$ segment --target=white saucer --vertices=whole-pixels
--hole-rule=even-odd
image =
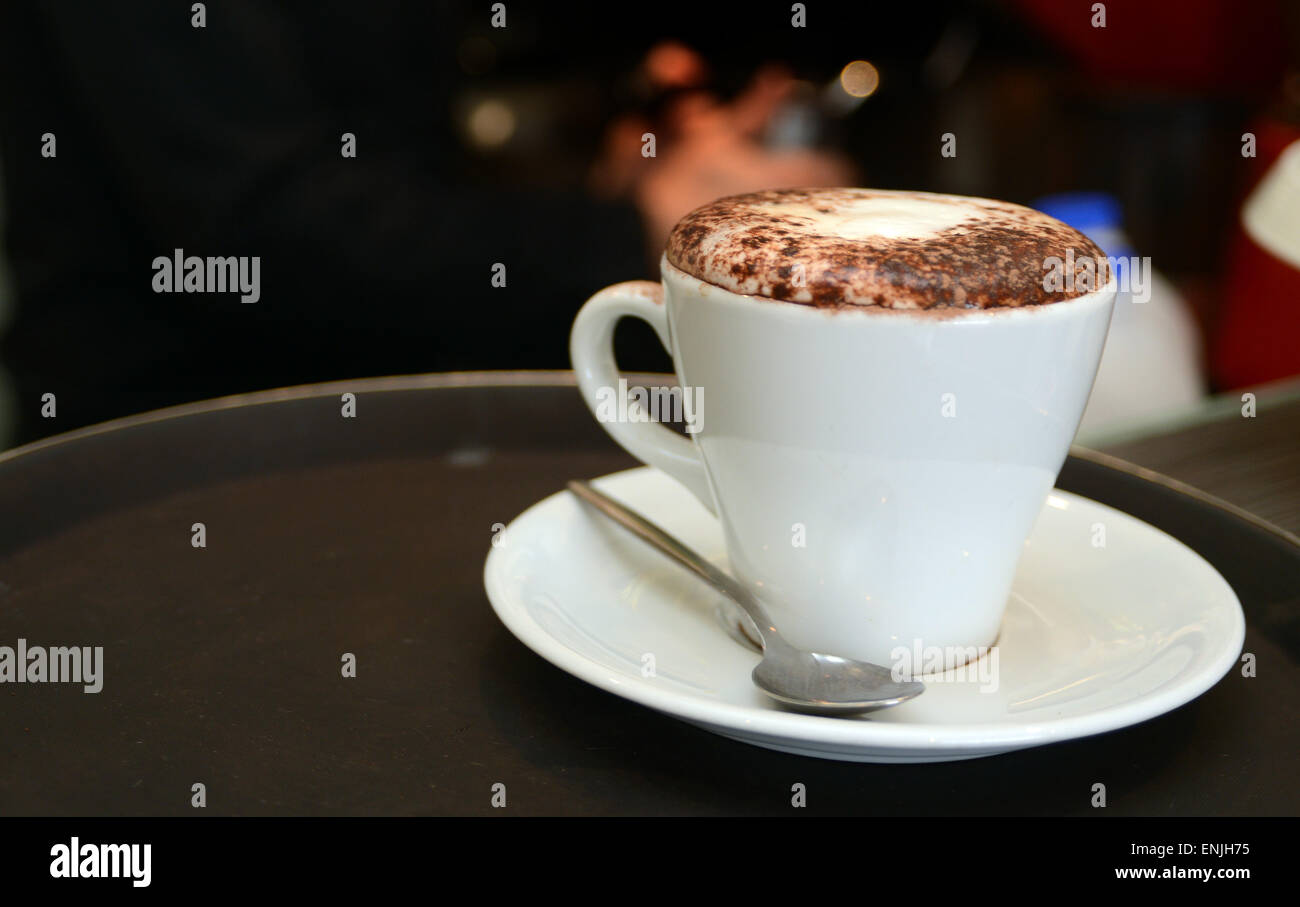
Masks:
[[[992,755],[1122,728],[1168,712],[1208,690],[1235,664],[1244,640],[1244,616],[1233,590],[1217,571],[1182,543],[1133,517],[1080,496],[1053,490],[1027,542],[999,637],[997,687],[950,673],[925,678],[928,690],[913,702],[858,718],[828,718],[785,711],[754,688],[749,675],[760,656],[730,637],[718,617],[720,597],[701,582],[564,491],[535,504],[502,531],[485,564],[485,587],[497,615],[524,644],[563,670],[609,692],[734,739],[778,750],[831,759],[865,762],[936,762]],[[656,469],[644,467],[605,477],[594,484],[633,507],[710,559],[725,566],[725,550],[718,524],[689,493]],[[1095,547],[1096,524],[1104,525],[1105,547]]]

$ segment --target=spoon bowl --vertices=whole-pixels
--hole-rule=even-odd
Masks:
[[[826,654],[802,651],[788,647],[776,654],[777,647],[769,645],[764,649],[764,658],[752,673],[753,682],[766,694],[782,704],[800,711],[831,715],[859,714],[896,705],[920,694],[925,689],[921,681],[895,680],[889,670],[880,666]]]

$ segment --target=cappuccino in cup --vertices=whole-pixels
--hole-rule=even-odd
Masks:
[[[995,643],[1022,546],[1066,457],[1096,375],[1116,290],[1104,254],[1081,233],[1039,212],[1006,202],[928,193],[838,188],[767,191],[721,199],[686,215],[673,230],[661,263],[662,283],[635,281],[606,288],[585,303],[571,331],[571,353],[581,391],[592,410],[620,383],[610,344],[617,320],[628,315],[648,320],[672,355],[679,382],[709,402],[690,439],[650,422],[601,422],[616,442],[687,487],[719,519],[731,572],[763,601],[783,635],[798,647],[889,665],[900,650],[943,650],[946,666],[957,666]]]

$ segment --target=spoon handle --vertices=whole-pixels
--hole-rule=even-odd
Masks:
[[[741,606],[756,625],[766,644],[775,631],[763,608],[745,587],[654,523],[582,480],[570,480],[567,486],[570,491],[634,534],[697,575]]]

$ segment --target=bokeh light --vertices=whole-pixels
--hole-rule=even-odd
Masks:
[[[866,61],[859,60],[850,63],[843,68],[840,77],[840,85],[848,95],[858,98],[866,98],[873,94],[879,86],[879,73],[874,65]]]

